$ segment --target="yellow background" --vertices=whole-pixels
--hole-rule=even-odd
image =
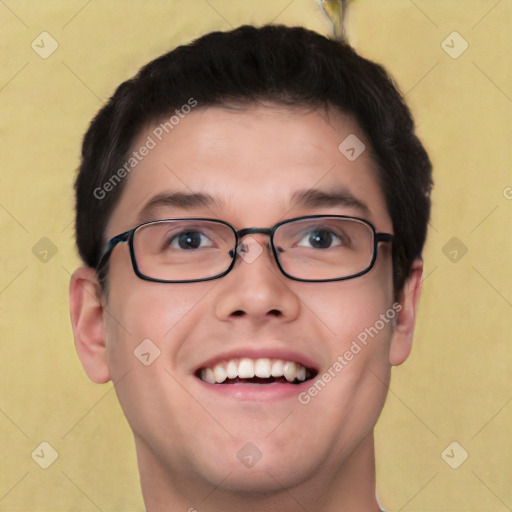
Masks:
[[[133,442],[111,384],[95,385],[85,377],[75,353],[69,321],[67,295],[70,274],[79,263],[73,241],[73,180],[79,160],[81,138],[90,120],[120,82],[132,76],[142,64],[178,45],[215,29],[226,30],[243,23],[300,24],[326,34],[332,27],[315,0],[224,1],[220,0],[146,1],[35,1],[9,0],[0,3],[0,262],[0,510],[125,511],[142,510]],[[414,349],[409,361],[394,371],[388,402],[377,428],[377,463],[378,495],[388,511],[504,511],[512,508],[512,374],[511,370],[512,284],[511,272],[512,180],[511,134],[512,130],[512,2],[508,0],[355,0],[349,4],[347,22],[349,39],[362,55],[384,64],[396,79],[414,113],[420,135],[434,162],[433,215],[425,255],[426,271]],[[30,455],[44,440],[56,450],[59,458],[47,469],[42,469]],[[45,60],[30,45],[45,30],[58,42],[58,50]],[[466,52],[454,59],[443,49],[442,42],[455,31],[469,44]],[[470,457],[455,470],[441,456],[451,442],[458,443],[445,459],[457,464],[464,448]],[[450,37],[445,44],[459,49],[463,39]]]

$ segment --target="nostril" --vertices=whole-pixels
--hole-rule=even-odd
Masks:
[[[268,314],[278,317],[282,316],[282,312],[281,311],[276,309],[271,309]]]
[[[237,310],[232,313],[232,316],[239,317],[244,316],[245,314],[245,312],[241,310]]]

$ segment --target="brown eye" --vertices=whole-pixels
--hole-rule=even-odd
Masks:
[[[202,247],[209,247],[213,245],[210,240],[207,236],[200,232],[194,231],[186,231],[188,232],[183,232],[175,236],[170,240],[169,245],[174,248],[185,250],[191,250],[198,249]]]
[[[310,247],[316,249],[327,249],[331,247],[340,245],[342,242],[341,237],[329,229],[318,228],[310,231],[298,244],[298,246],[306,247]]]

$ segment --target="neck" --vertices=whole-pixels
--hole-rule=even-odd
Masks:
[[[346,512],[356,510],[362,512],[376,512],[380,510],[375,495],[375,471],[373,434],[371,431],[339,466],[333,470],[332,464],[321,467],[309,478],[292,487],[285,488],[278,485],[276,490],[257,494],[253,493],[233,492],[226,484],[229,476],[215,485],[203,479],[196,473],[181,471],[172,471],[139,440],[136,441],[142,491],[147,512],[156,512],[172,510],[179,510],[191,512],[211,512],[219,510],[226,512],[236,512],[243,510],[254,512],[302,512],[306,510],[315,510],[315,512]]]

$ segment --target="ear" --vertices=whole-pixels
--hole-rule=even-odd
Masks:
[[[412,346],[412,341],[416,317],[416,312],[420,294],[423,269],[423,265],[422,260],[418,259],[413,262],[410,273],[406,280],[400,295],[399,301],[401,308],[398,312],[390,346],[389,359],[390,364],[394,366],[400,365],[406,360],[410,353]]]
[[[88,267],[83,267],[78,269],[73,273],[70,284],[70,312],[75,344],[78,355],[86,373],[94,382],[103,383],[111,380],[107,362],[106,345],[106,336],[103,319],[104,315],[104,306],[102,302],[102,291],[95,270]]]

